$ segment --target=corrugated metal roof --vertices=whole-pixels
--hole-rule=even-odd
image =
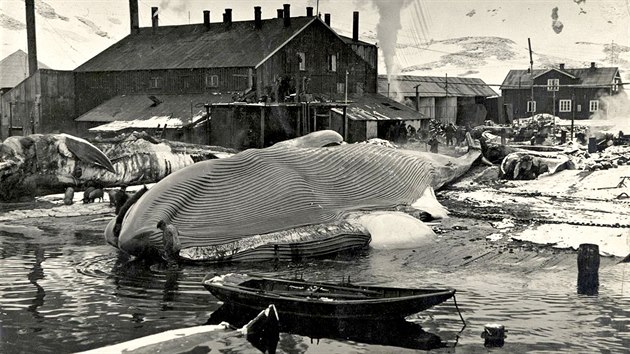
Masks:
[[[262,29],[254,29],[254,21],[233,22],[229,27],[222,23],[211,23],[208,31],[203,24],[199,24],[158,27],[155,35],[152,28],[141,28],[138,33],[129,35],[77,68],[76,72],[141,70],[219,67],[254,67],[293,36],[315,21],[320,21],[315,17],[292,17],[290,27],[284,27],[283,20],[279,18],[262,20]]]
[[[448,81],[448,97],[472,97],[479,96],[486,97],[495,96],[499,95],[482,80],[478,78],[446,77],[403,75],[391,77],[391,81],[395,81],[398,86],[399,92],[402,92],[405,97],[415,97],[415,86],[418,85],[420,97],[446,97],[446,85]],[[388,79],[387,75],[379,75],[378,87],[379,93],[386,93],[388,90]]]
[[[123,95],[114,97],[77,118],[75,121],[84,122],[104,122],[146,120],[158,117],[168,117],[172,119],[180,119],[183,125],[189,123],[201,116],[205,111],[204,104],[208,103],[231,102],[233,101],[231,94],[216,94],[207,93],[203,94],[182,94],[178,95],[168,94],[159,94],[154,97],[162,102],[154,106],[154,101],[148,97],[151,95]]]
[[[553,70],[566,73],[577,78],[580,85],[591,85],[595,86],[602,85],[611,85],[619,70],[618,67],[597,67],[594,71],[589,68],[569,69],[560,70],[558,69],[534,69],[531,75],[528,70],[510,70],[507,75],[502,84],[501,89],[517,89],[520,87],[532,85],[532,77],[536,77]]]
[[[362,121],[369,120],[373,121],[388,120],[410,120],[429,119],[420,113],[400,103],[390,99],[380,94],[375,94],[367,93],[360,96],[353,97],[346,110],[346,113],[349,119]],[[338,108],[331,109],[338,114],[343,114],[343,110]]]
[[[0,88],[16,87],[21,82],[29,76],[28,71],[29,71],[28,60],[28,54],[21,50],[18,50],[0,61]],[[38,69],[48,69],[48,66],[38,61]]]

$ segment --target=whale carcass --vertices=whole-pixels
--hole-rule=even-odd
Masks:
[[[126,252],[138,256],[155,257],[162,246],[162,232],[156,226],[160,219],[176,227],[181,245],[180,258],[190,261],[250,261],[274,259],[293,259],[305,256],[316,256],[367,245],[370,241],[370,232],[361,222],[362,216],[373,211],[396,210],[421,218],[421,213],[416,202],[431,194],[433,185],[438,187],[466,172],[461,166],[470,164],[481,155],[475,152],[461,159],[461,163],[451,161],[442,167],[446,160],[436,157],[430,158],[421,153],[366,144],[344,144],[330,147],[332,142],[342,143],[341,135],[331,131],[322,131],[263,149],[250,149],[224,159],[202,161],[173,173],[147,191],[131,206],[118,228],[114,219],[110,222],[105,232],[108,242]]]
[[[235,151],[224,148],[172,142],[156,139],[146,133],[135,133],[111,139],[92,142],[67,134],[35,134],[27,136],[13,136],[0,143],[0,201],[14,200],[24,196],[33,196],[63,192],[67,187],[80,188],[88,181],[92,181],[103,187],[156,182],[171,172],[192,164],[196,161],[232,155]]]

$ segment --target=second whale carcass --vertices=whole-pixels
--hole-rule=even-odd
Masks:
[[[379,146],[361,144],[329,145],[342,142],[341,136],[331,131],[324,131],[262,149],[250,149],[225,159],[202,161],[173,173],[145,192],[129,209],[124,218],[112,219],[105,232],[109,243],[128,253],[143,257],[154,257],[162,247],[162,231],[155,227],[160,220],[177,227],[181,244],[180,258],[189,261],[250,261],[299,258],[324,255],[367,245],[371,239],[370,229],[361,221],[367,213],[382,211],[397,211],[421,218],[426,215],[417,206],[417,201],[427,197],[436,202],[431,187],[435,181],[436,169],[430,159],[411,152]],[[460,169],[453,169],[454,173],[460,173]],[[443,177],[436,181],[442,185]]]

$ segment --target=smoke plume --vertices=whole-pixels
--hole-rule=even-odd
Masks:
[[[186,1],[184,0],[161,0],[159,4],[159,7],[160,11],[167,10],[171,10],[177,13],[181,13],[185,11],[187,7]]]
[[[371,0],[379,13],[379,21],[376,28],[377,34],[378,44],[382,51],[387,72],[388,80],[391,85],[391,92],[396,92],[398,96],[402,96],[399,92],[396,82],[391,80],[392,75],[395,75],[400,72],[400,68],[395,61],[398,32],[402,27],[401,20],[401,11],[413,1],[411,0]],[[399,102],[402,97],[398,97]]]
[[[596,120],[606,120],[615,125],[609,131],[616,134],[618,131],[622,131],[626,134],[630,134],[630,99],[624,89],[621,89],[619,94],[612,96],[606,95],[599,98],[600,104],[600,109],[593,114],[590,118]]]

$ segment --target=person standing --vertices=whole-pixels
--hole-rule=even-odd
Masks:
[[[428,143],[430,146],[430,152],[434,153],[438,153],[438,148],[439,142],[436,136],[433,136],[428,142]]]
[[[162,258],[170,265],[176,263],[179,256],[179,252],[181,249],[181,244],[179,238],[178,232],[175,226],[168,224],[163,220],[160,220],[157,225],[157,228],[163,231],[162,239],[163,243],[163,247]]]
[[[453,124],[454,123],[450,123],[446,126],[445,130],[446,140],[446,145],[448,146],[453,145],[453,138],[455,135],[457,129],[456,128]]]

